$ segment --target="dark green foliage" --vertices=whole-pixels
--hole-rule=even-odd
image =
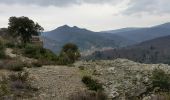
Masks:
[[[63,65],[67,64],[71,64],[75,62],[75,61],[79,59],[80,55],[80,53],[77,46],[75,44],[69,43],[65,45],[64,45],[62,49],[58,58],[58,63]]]
[[[22,43],[26,43],[30,42],[30,40],[32,37],[32,35],[39,35],[43,30],[43,28],[37,23],[36,23],[32,20],[27,17],[21,16],[23,17],[10,17],[9,20],[9,24],[8,29],[10,33],[14,38],[15,36],[17,40],[18,36],[22,42]]]
[[[42,67],[42,63],[38,62],[34,62],[32,63],[33,67]]]
[[[15,46],[15,44],[11,42],[8,42],[4,45],[9,48],[14,48]]]
[[[6,61],[6,63],[4,67],[6,69],[13,71],[22,71],[24,67],[29,67],[28,64],[23,62],[19,60],[8,60],[10,61]],[[5,63],[5,62],[4,61],[4,63]]]
[[[98,83],[97,80],[93,80],[90,76],[85,76],[82,78],[82,82],[89,88],[89,90],[99,91],[97,90],[103,90],[102,85],[103,84]]]
[[[8,81],[6,77],[4,76],[2,76],[2,79],[0,81],[0,97],[3,96],[8,95],[10,92],[10,90],[8,86]]]
[[[166,72],[160,69],[155,69],[152,74],[153,74],[152,79],[151,77],[152,81],[153,87],[159,87],[160,89],[169,91],[170,89],[170,75],[166,73],[164,73]]]
[[[54,53],[49,50],[43,48],[43,47],[30,44],[27,44],[23,50],[23,54],[28,57],[37,59],[41,60],[41,59],[45,60],[56,61],[57,59],[57,57]]]
[[[80,91],[80,92],[73,94],[69,97],[69,100],[107,100],[107,98],[106,94],[101,91],[93,92],[95,91]]]
[[[5,52],[5,48],[3,43],[2,42],[1,40],[0,43],[0,59],[2,59],[6,58]]]

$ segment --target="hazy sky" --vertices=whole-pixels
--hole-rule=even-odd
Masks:
[[[150,26],[159,24],[167,22],[170,22],[170,0],[0,0],[0,27],[7,27],[8,23],[8,18],[11,16],[27,16],[29,17],[40,24],[40,25],[44,27],[46,31],[49,30],[55,29],[57,27],[62,25],[67,24],[71,26],[78,26],[84,28],[90,29],[94,31],[108,30],[126,27],[133,27],[133,26],[137,27]]]

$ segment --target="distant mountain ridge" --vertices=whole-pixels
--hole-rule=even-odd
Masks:
[[[48,32],[44,32],[42,35],[42,36],[44,40],[44,47],[45,47],[55,52],[59,52],[64,44],[69,43],[67,42],[75,43],[79,47],[82,52],[87,51],[97,51],[103,48],[120,48],[128,46],[137,44],[142,42],[151,40],[157,38],[166,36],[170,35],[170,23],[167,23],[163,24],[150,27],[142,28],[138,28],[132,27],[109,31],[95,32],[88,30],[84,28],[80,28],[76,26],[71,27],[67,25],[62,26],[57,28],[54,30]]]
[[[117,30],[107,31],[105,32],[110,33],[111,33],[121,36],[130,40],[132,40],[139,43],[142,42],[153,39],[161,37],[170,35],[170,23],[166,23],[164,24],[158,25],[150,27],[142,28],[125,28]]]
[[[138,62],[145,63],[163,63],[170,64],[170,36],[164,36],[166,37],[162,37],[151,40],[146,41],[139,44],[123,48],[116,49],[112,49],[103,51],[97,51],[95,52],[91,55],[86,57],[86,59],[112,59],[123,58],[131,60]]]
[[[70,43],[75,43],[79,47],[81,51],[92,50],[90,49],[94,50],[103,48],[108,47],[114,48],[121,47],[132,44],[133,43],[132,41],[117,35],[106,33],[94,32],[89,30],[76,27],[77,26],[71,27],[67,25],[65,25],[60,27],[59,27],[54,30],[48,32],[44,32],[42,35],[42,36],[44,40],[44,46],[49,49],[53,50],[55,52],[59,52],[62,46],[67,43],[72,42]],[[52,40],[54,41],[51,41]]]

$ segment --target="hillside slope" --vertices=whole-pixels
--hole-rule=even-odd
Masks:
[[[90,31],[86,29],[82,29],[75,26],[74,27],[70,27],[66,25],[59,27],[56,29],[52,31],[43,33],[42,36],[44,40],[44,47],[48,48],[56,52],[59,52],[62,46],[67,43],[69,42],[74,43],[79,47],[81,51],[85,51],[91,49],[100,49],[105,47],[109,47],[114,48],[121,47],[132,44],[133,43],[132,41],[117,35],[106,33],[102,33]]]
[[[93,53],[94,54],[90,56],[87,58],[96,59],[111,59],[120,58],[124,58],[139,62],[146,63],[165,63],[170,64],[170,59],[169,61],[170,55],[170,36],[165,36],[167,37],[163,37],[147,41],[144,42],[133,46],[125,47],[127,48],[114,49],[102,51],[100,51]]]

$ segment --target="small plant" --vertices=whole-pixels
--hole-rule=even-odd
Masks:
[[[30,89],[30,85],[28,81],[29,77],[29,73],[27,72],[20,72],[18,73],[14,73],[10,75],[9,74],[9,78],[11,82],[11,86],[13,90],[24,89],[24,90],[29,89]]]
[[[69,100],[107,100],[107,98],[106,94],[100,91],[95,92],[93,91],[81,91],[77,93],[75,93],[69,97]]]
[[[74,63],[74,62],[80,58],[80,56],[81,56],[77,46],[75,44],[69,43],[67,44],[65,44],[62,49],[59,55],[58,60],[58,64],[62,65],[66,65]]]
[[[16,45],[12,42],[8,42],[4,45],[9,48],[14,48],[15,46]]]
[[[170,75],[166,73],[164,73],[166,72],[161,69],[155,69],[152,74],[152,76],[151,81],[152,79],[153,88],[158,87],[162,90],[165,91],[169,91],[170,89]]]
[[[38,92],[38,88],[34,87],[36,88],[32,87],[31,83],[30,85],[29,73],[27,72],[18,72],[16,74],[16,72],[9,75],[10,76],[1,79],[0,82],[0,100],[2,99],[3,100],[5,99],[2,97],[7,97],[8,99],[8,95],[9,97],[12,93],[13,97],[9,100],[13,100],[14,98],[14,100],[18,97],[21,97],[26,98],[24,97],[29,97],[33,96],[33,95],[37,90]]]
[[[27,72],[20,72],[18,73],[14,73],[10,75],[9,76],[10,80],[14,82],[15,81],[20,81],[24,83],[28,81],[29,73]]]
[[[42,63],[38,62],[34,62],[32,63],[33,67],[42,67]]]
[[[79,66],[80,71],[81,70],[84,70],[86,68],[83,66]]]
[[[0,39],[0,59],[2,59],[6,58],[5,52],[5,48],[4,45]]]
[[[89,90],[99,91],[97,90],[103,90],[102,85],[103,84],[98,83],[97,80],[93,80],[90,76],[85,76],[82,78],[82,82],[89,88]]]
[[[27,64],[20,61],[12,61],[14,62],[9,62],[7,65],[7,69],[14,71],[22,71],[24,67],[27,67]]]
[[[0,82],[0,97],[7,95],[11,92],[10,91],[8,84],[8,81],[6,77],[4,76],[2,76],[2,80]]]

